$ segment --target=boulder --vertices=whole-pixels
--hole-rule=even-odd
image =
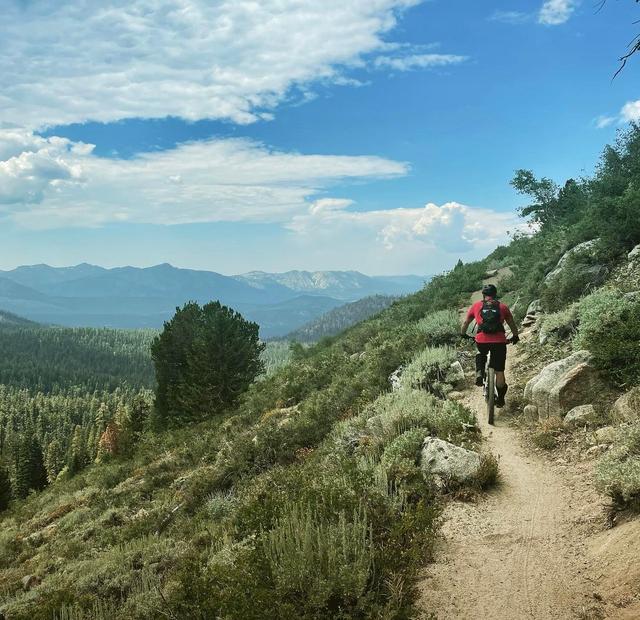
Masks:
[[[528,418],[537,418],[538,416],[538,410],[537,406],[530,404],[529,404],[525,406],[523,411],[524,415]]]
[[[640,420],[640,387],[634,387],[616,400],[613,406],[613,412],[616,419],[623,422]]]
[[[494,269],[490,270],[487,270],[485,273],[484,277],[486,278],[490,278],[495,277],[498,275],[499,271],[498,269]]]
[[[522,321],[522,326],[524,327],[528,327],[534,325],[537,321],[537,317],[534,315],[530,315],[528,314]]]
[[[526,401],[537,407],[539,420],[551,417],[562,417],[575,406],[593,402],[605,387],[598,373],[591,364],[591,354],[587,351],[583,350],[572,354],[568,357],[545,366],[540,373],[531,379],[526,385],[524,395]]]
[[[593,239],[590,241],[586,241],[577,245],[564,253],[553,270],[546,275],[544,281],[548,284],[560,275],[566,266],[568,261],[572,256],[576,256],[582,254],[589,254],[591,250],[595,247],[600,239]],[[588,277],[592,282],[598,282],[607,272],[605,265],[582,265],[580,268],[580,276]]]
[[[34,575],[30,574],[25,576],[21,579],[23,590],[27,591],[37,586],[41,583],[41,579]]]
[[[640,244],[637,244],[628,254],[628,259],[631,261],[639,261],[640,259]]]
[[[424,440],[420,462],[420,466],[425,478],[430,479],[434,476],[444,482],[452,481],[457,482],[464,482],[474,478],[478,473],[480,465],[480,457],[477,453],[454,445],[438,438],[428,437]]]
[[[465,378],[463,367],[459,361],[454,361],[451,365],[449,370],[446,376],[446,382],[454,386],[464,382]]]
[[[595,422],[598,416],[596,411],[592,404],[588,404],[586,405],[580,405],[573,408],[567,413],[564,419],[565,423],[574,425],[575,426],[586,425]]]
[[[542,313],[542,304],[540,299],[534,299],[529,305],[527,309],[526,314],[527,315],[535,316],[537,314]]]
[[[595,431],[593,438],[593,443],[596,445],[606,445],[614,443],[617,437],[618,432],[616,427],[610,426],[606,426]]]
[[[401,365],[389,376],[389,380],[393,391],[399,390],[402,386],[402,374],[405,367]]]

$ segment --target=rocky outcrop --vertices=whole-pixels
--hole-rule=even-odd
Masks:
[[[566,358],[549,364],[526,384],[524,396],[526,401],[537,408],[538,419],[545,419],[551,417],[562,417],[573,408],[579,405],[592,403],[602,392],[604,385],[598,373],[591,364],[591,354],[587,351],[579,351]]]
[[[424,476],[429,480],[435,478],[441,482],[465,482],[473,479],[478,473],[480,466],[480,456],[475,452],[461,448],[450,443],[437,438],[427,437],[424,442],[421,454],[420,466]]]
[[[631,261],[640,261],[640,244],[637,244],[628,254],[628,259]]]
[[[592,239],[591,241],[587,241],[580,243],[563,254],[554,269],[547,274],[544,280],[546,284],[550,284],[554,280],[564,271],[570,258],[590,255],[600,239]],[[594,284],[601,282],[607,274],[607,269],[605,265],[593,264],[589,264],[585,263],[578,263],[576,277],[583,278]]]
[[[613,413],[615,418],[622,422],[627,422],[640,420],[640,387],[634,387],[616,400],[613,406]]]
[[[534,326],[537,322],[541,314],[543,314],[541,300],[537,299],[530,303],[527,309],[525,317],[522,322],[522,327],[526,328]]]
[[[573,408],[567,413],[564,419],[565,423],[575,426],[584,426],[596,422],[598,416],[593,404],[587,404],[585,405],[580,405]]]

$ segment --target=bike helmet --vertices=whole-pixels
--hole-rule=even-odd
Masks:
[[[497,296],[497,289],[495,285],[491,284],[488,284],[483,286],[482,291],[482,295],[494,298],[498,297]]]

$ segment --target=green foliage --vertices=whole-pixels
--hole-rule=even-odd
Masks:
[[[308,343],[317,341],[323,338],[336,335],[348,328],[380,312],[390,306],[397,298],[392,296],[374,295],[338,307],[290,333],[286,338],[293,341]]]
[[[578,314],[580,323],[575,341],[575,347],[589,350],[593,356],[595,365],[607,373],[618,383],[632,385],[640,381],[640,299],[631,297],[627,297],[614,290],[602,289],[586,297],[580,302]]]
[[[151,388],[154,382],[153,369],[149,353],[149,348],[156,332],[151,330],[122,330],[83,328],[68,328],[33,326],[11,326],[0,329],[0,383],[47,393],[54,393],[81,386],[89,393],[96,391],[111,391],[125,384],[137,388]]]
[[[445,396],[452,388],[450,381],[452,364],[457,358],[456,350],[450,347],[427,347],[419,352],[406,367],[402,374],[402,385],[408,387],[426,390],[441,397]]]
[[[0,512],[7,509],[10,503],[12,496],[12,490],[11,483],[8,470],[4,467],[0,467]]]
[[[460,320],[457,312],[454,310],[440,310],[432,313],[420,320],[417,324],[418,331],[426,336],[426,342],[430,347],[448,345],[453,345],[457,340],[460,329]]]
[[[331,615],[332,608],[355,602],[365,594],[373,564],[372,538],[366,516],[361,512],[357,511],[349,515],[342,511],[332,518],[322,517],[309,508],[293,505],[284,509],[283,516],[276,521],[275,527],[265,534],[263,544],[277,595],[289,600],[302,617],[324,613]]]
[[[600,488],[611,496],[619,508],[630,506],[640,509],[640,424],[637,423],[628,427],[618,434],[617,440],[608,453],[603,456],[599,462],[596,471],[596,478]]]
[[[165,323],[164,330],[154,341],[151,349],[157,377],[156,408],[162,421],[169,425],[179,425],[184,422],[198,420],[214,414],[219,414],[232,405],[262,371],[264,367],[259,357],[265,347],[258,339],[258,325],[247,321],[238,313],[214,301],[201,307],[197,303],[191,302],[177,310],[173,318]]]
[[[261,360],[264,366],[264,372],[266,376],[270,376],[281,368],[289,363],[293,357],[293,351],[290,343],[286,341],[270,341],[265,343],[265,347],[261,355]]]
[[[551,338],[559,340],[566,340],[572,338],[576,333],[579,322],[578,310],[580,305],[576,302],[557,312],[542,315],[539,322],[541,330]]]

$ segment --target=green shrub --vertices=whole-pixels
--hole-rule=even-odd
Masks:
[[[565,340],[573,337],[576,333],[579,322],[579,303],[576,302],[571,304],[564,309],[551,314],[542,314],[540,322],[540,330],[554,340]]]
[[[533,433],[531,437],[532,442],[535,446],[544,450],[554,450],[558,445],[558,439],[565,431],[565,427],[563,422],[560,418],[551,417],[539,423],[536,429]]]
[[[366,517],[361,511],[350,515],[341,512],[333,519],[319,517],[313,510],[297,505],[287,507],[282,518],[278,520],[274,529],[266,533],[263,539],[264,548],[277,594],[296,603],[300,610],[320,612],[331,609],[333,600],[343,608],[348,601],[355,603],[364,594],[369,580],[373,557],[371,533]]]
[[[636,423],[618,434],[618,439],[608,453],[600,460],[596,469],[596,479],[601,490],[609,494],[619,508],[630,506],[640,510],[640,423]]]
[[[407,366],[402,373],[402,385],[408,388],[427,390],[440,397],[444,397],[453,388],[448,381],[451,374],[451,365],[457,358],[455,349],[445,346],[440,347],[428,347],[420,351]]]
[[[457,340],[460,329],[460,320],[456,310],[441,310],[429,314],[419,321],[416,326],[417,330],[426,337],[426,343],[430,346],[452,345]]]
[[[640,380],[640,300],[627,297],[616,291],[604,289],[587,296],[580,302],[578,315],[580,323],[575,343],[578,348],[589,350],[593,356],[595,365],[607,373],[619,384],[637,384]]]

